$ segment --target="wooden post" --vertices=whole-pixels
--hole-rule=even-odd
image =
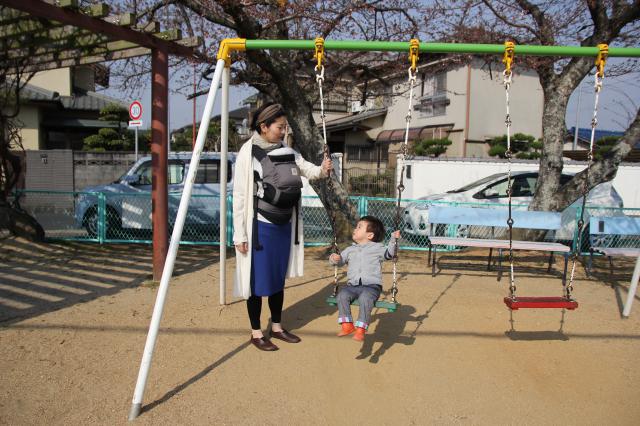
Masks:
[[[153,174],[152,175],[152,211],[153,233],[153,280],[160,281],[168,248],[168,184],[167,180],[168,172],[168,51],[161,49],[152,49],[152,116],[151,120],[152,138],[151,145]]]

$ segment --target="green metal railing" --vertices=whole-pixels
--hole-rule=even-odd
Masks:
[[[420,42],[419,51],[426,53],[490,54],[503,54],[505,49],[503,44],[437,43]],[[515,55],[580,57],[597,56],[599,47],[565,46],[519,45],[515,44]],[[409,42],[375,41],[329,40],[324,40],[324,50],[365,51],[389,51],[402,52],[409,51]],[[246,40],[245,46],[247,50],[284,49],[289,50],[315,50],[315,40]],[[608,47],[608,57],[640,57],[640,48],[618,47]]]
[[[19,191],[19,205],[36,218],[43,227],[49,240],[70,240],[103,243],[152,243],[151,217],[151,199],[148,193],[71,192],[58,191]],[[432,235],[477,238],[507,238],[506,229],[492,229],[486,226],[444,225],[431,226],[428,221],[429,206],[437,205],[486,208],[508,208],[504,203],[450,202],[406,199],[401,201],[402,219],[400,226],[402,233],[401,248],[405,250],[428,250],[428,237]],[[196,244],[219,245],[219,196],[193,194],[182,235],[181,244]],[[332,244],[333,232],[328,214],[318,197],[303,197],[304,246],[322,246]],[[353,196],[349,200],[360,216],[371,215],[381,218],[386,230],[385,241],[394,230],[396,214],[396,198]],[[575,249],[578,240],[577,223],[580,217],[580,206],[571,206],[562,212],[562,230],[546,235],[545,239],[563,242]],[[640,217],[640,209],[597,206],[587,206],[585,213],[585,230],[581,240],[580,253],[588,254],[591,241],[588,231],[589,216],[619,216],[623,215]],[[597,244],[615,247],[640,247],[640,235],[609,237]],[[228,196],[227,226],[226,230],[227,240],[231,246],[233,237],[232,197]],[[170,227],[175,219],[180,194],[170,194],[169,202]],[[514,204],[513,209],[527,209],[527,204]],[[442,249],[449,251],[459,249],[453,245]]]

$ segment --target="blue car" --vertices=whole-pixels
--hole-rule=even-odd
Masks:
[[[141,157],[123,176],[111,184],[88,187],[78,194],[75,209],[75,217],[77,225],[86,229],[90,237],[96,237],[99,232],[100,210],[101,203],[104,203],[104,219],[107,231],[111,233],[117,230],[150,230],[152,226],[151,214],[152,210],[151,201],[152,166],[150,156]],[[219,222],[220,167],[220,153],[202,153],[195,179],[185,225],[217,226]],[[169,213],[170,226],[174,223],[190,162],[191,152],[169,154],[168,169]],[[232,180],[235,154],[231,152],[228,156],[227,177],[228,192],[232,190]]]

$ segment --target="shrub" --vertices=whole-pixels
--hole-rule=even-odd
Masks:
[[[447,138],[437,138],[435,139],[425,139],[417,141],[414,146],[413,150],[416,155],[423,156],[430,156],[437,157],[442,154],[446,152],[448,146],[452,145],[452,141]]]

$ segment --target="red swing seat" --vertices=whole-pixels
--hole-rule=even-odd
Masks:
[[[517,310],[521,308],[549,308],[575,310],[578,306],[578,302],[572,299],[565,297],[508,297],[504,297],[504,302],[507,307],[512,310]]]

